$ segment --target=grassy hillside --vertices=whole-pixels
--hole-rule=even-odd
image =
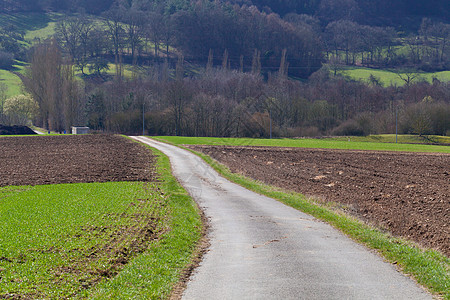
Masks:
[[[0,26],[13,25],[20,31],[28,32],[29,31],[34,31],[42,29],[48,26],[49,23],[54,22],[57,18],[61,16],[60,14],[48,13],[18,13],[10,14],[0,13]]]
[[[0,82],[6,84],[6,85],[8,89],[6,94],[8,98],[14,96],[21,94],[21,81],[18,76],[9,71],[0,69]]]
[[[400,73],[398,74],[392,71],[388,70],[382,70],[365,68],[355,67],[346,67],[342,70],[338,71],[338,73],[347,77],[353,80],[368,82],[371,75],[375,76],[380,82],[384,87],[392,85],[402,86],[406,83],[399,76],[405,76],[405,73]],[[446,82],[450,81],[450,71],[441,71],[443,72],[425,73],[413,73],[418,77],[412,82],[423,81],[432,82],[433,78],[437,78],[441,81]]]

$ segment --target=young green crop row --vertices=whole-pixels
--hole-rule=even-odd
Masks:
[[[157,139],[178,145],[188,144],[193,145],[220,145],[243,146],[265,146],[288,147],[315,148],[332,149],[364,150],[387,151],[425,152],[450,153],[450,146],[431,145],[419,144],[406,144],[409,142],[417,143],[421,141],[415,136],[398,136],[398,143],[395,143],[395,135],[378,135],[380,136],[358,137],[348,137],[320,139],[288,139],[288,138],[274,139],[229,138],[193,137],[164,136],[155,138]],[[450,143],[449,137],[430,137],[438,140],[443,143]]]

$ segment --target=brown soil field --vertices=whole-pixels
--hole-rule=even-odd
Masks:
[[[450,255],[450,154],[437,154],[361,151],[314,149],[262,147],[198,146],[188,146],[192,149],[203,152],[229,167],[232,172],[239,173],[265,183],[314,197],[320,201],[333,202],[337,203],[350,213],[396,236],[400,236],[416,242],[420,245],[438,250],[448,256]]]
[[[0,137],[0,186],[56,184],[63,183],[77,183],[119,181],[155,181],[154,159],[150,151],[138,143],[119,136],[109,135],[62,135],[60,136],[34,136],[12,137]]]
[[[145,146],[120,136],[108,135],[62,135],[58,136],[40,136],[0,137],[0,186],[31,185],[120,181],[133,181],[154,182],[158,180],[155,167],[155,158]],[[94,235],[100,242],[94,247],[87,249],[58,249],[50,246],[41,250],[30,250],[45,253],[53,253],[57,251],[82,251],[83,255],[77,260],[68,260],[64,265],[54,269],[49,269],[49,280],[54,280],[55,288],[66,285],[68,280],[79,280],[78,286],[74,283],[74,298],[77,292],[76,288],[83,290],[90,288],[105,278],[113,277],[138,253],[145,252],[151,240],[158,239],[163,230],[157,228],[161,217],[161,209],[165,204],[161,198],[134,199],[130,205],[147,213],[104,214],[103,218],[113,221],[105,226],[83,226],[73,238],[79,238],[88,235]],[[31,290],[25,294],[0,294],[0,299],[43,299],[48,297]],[[91,270],[93,262],[106,259],[109,261],[102,268]],[[21,263],[20,260],[0,257],[0,261],[4,259],[11,263]],[[157,188],[150,184],[143,187],[146,189]],[[114,222],[119,217],[123,222]]]

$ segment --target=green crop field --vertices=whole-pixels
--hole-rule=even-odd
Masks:
[[[406,135],[402,134],[397,136],[397,142],[404,144],[443,144],[450,145],[450,136],[438,136],[432,135],[428,136],[410,135]],[[343,141],[362,142],[366,142],[395,143],[396,139],[396,134],[383,134],[381,135],[358,136],[348,137],[339,137],[327,138],[324,140],[337,141]]]
[[[160,178],[159,183],[123,182],[7,187],[0,187],[0,298],[10,295],[44,299],[63,299],[71,297],[103,299],[107,298],[126,299],[136,298],[149,299],[166,298],[179,277],[181,270],[189,264],[199,238],[202,226],[197,209],[192,200],[171,175],[168,159],[159,153],[158,171]]]
[[[357,137],[355,142],[352,137],[345,138],[345,140],[325,139],[289,139],[285,138],[281,139],[263,139],[241,138],[217,138],[195,137],[170,137],[167,136],[163,137],[156,137],[156,139],[178,145],[189,144],[194,145],[198,144],[209,145],[253,146],[263,146],[286,147],[316,148],[331,149],[373,150],[380,151],[398,151],[421,152],[429,152],[450,153],[450,146],[411,144],[401,144],[376,142],[358,141]]]

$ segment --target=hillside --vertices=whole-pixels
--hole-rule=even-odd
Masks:
[[[282,64],[291,77],[307,78],[325,63],[382,69],[389,68],[418,69],[425,72],[445,71],[450,69],[450,48],[447,42],[450,36],[448,1],[409,1],[407,5],[404,0],[384,1],[343,0],[301,1],[232,0],[228,2],[175,0],[145,1],[56,1],[0,1],[3,14],[0,14],[0,68],[4,69],[13,64],[12,59],[27,60],[26,48],[34,41],[43,39],[55,33],[62,50],[76,61],[86,65],[90,61],[99,61],[102,56],[111,62],[122,55],[123,62],[143,65],[151,61],[165,56],[170,58],[181,54],[188,60],[195,64],[227,65],[233,69],[248,70],[259,70],[264,74],[277,72]],[[63,21],[57,29],[58,20]]]
[[[415,0],[380,0],[376,1],[364,0],[297,0],[293,1],[253,0],[231,0],[224,1],[232,4],[245,5],[249,6],[254,5],[263,11],[274,12],[282,16],[292,13],[312,15],[318,17],[324,24],[341,19],[350,19],[362,24],[378,26],[392,26],[401,27],[413,30],[417,30],[423,17],[433,18],[448,23],[450,14],[450,2],[443,0],[431,0],[427,1]],[[71,1],[67,0],[55,1],[11,0],[0,0],[0,10],[6,12],[20,12],[26,11],[30,12],[49,11],[77,11],[81,9],[91,14],[99,14],[109,9],[114,2],[126,3],[125,1],[103,0],[87,0]],[[158,7],[172,13],[177,10],[188,7],[198,1],[180,0],[137,0],[128,2],[133,6],[148,9]]]
[[[159,135],[234,136],[264,137],[271,136],[366,135],[373,133],[406,133],[446,135],[450,133],[449,113],[450,25],[442,18],[419,18],[418,30],[371,25],[349,15],[326,21],[321,13],[311,9],[310,15],[293,13],[275,14],[270,7],[258,7],[238,2],[228,3],[204,1],[143,1],[130,3],[117,0],[108,10],[94,14],[83,12],[11,12],[0,15],[0,63],[2,84],[12,84],[19,77],[40,109],[33,114],[35,124],[56,131],[64,131],[72,124],[85,124],[96,130],[125,133],[142,132],[142,127],[150,133]],[[23,120],[24,111],[17,108],[2,113],[4,122]],[[15,87],[0,95],[3,102],[20,88]],[[319,8],[334,1],[321,1]],[[28,71],[18,73],[26,64]]]

